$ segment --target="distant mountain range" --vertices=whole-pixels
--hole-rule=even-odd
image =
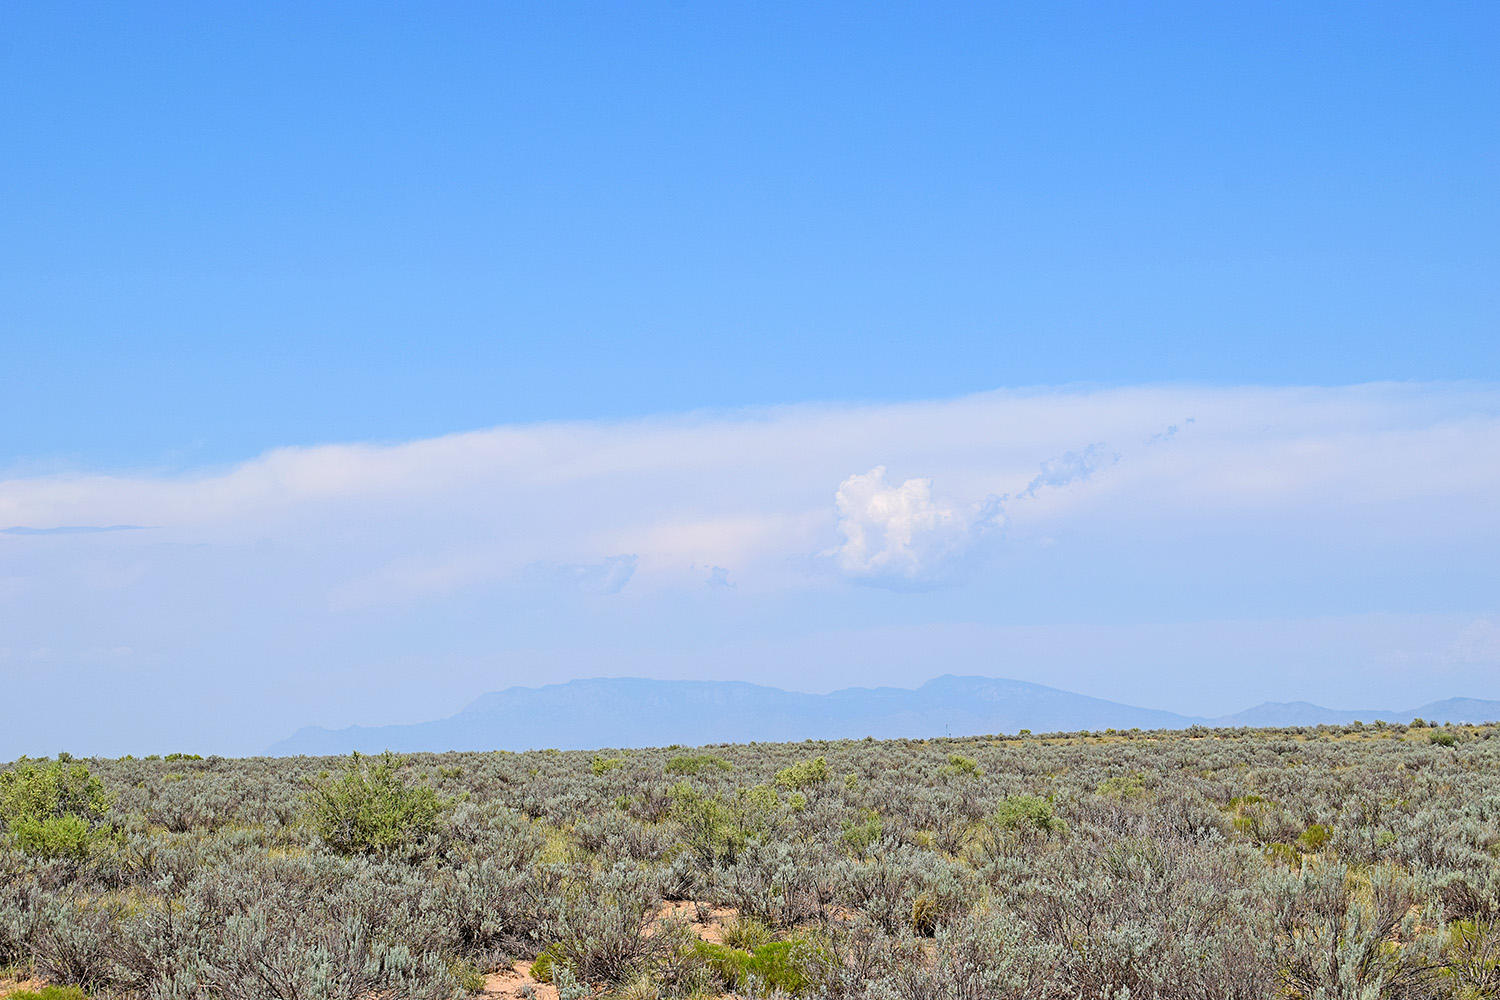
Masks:
[[[947,675],[915,688],[850,688],[819,696],[741,682],[597,678],[531,688],[515,687],[482,696],[453,717],[423,723],[338,729],[306,727],[268,749],[271,755],[331,755],[351,752],[481,750],[580,749],[815,739],[914,738],[1014,733],[1024,728],[1038,733],[1112,728],[1179,729],[1195,725],[1218,727],[1269,727],[1385,721],[1406,723],[1417,717],[1442,723],[1500,720],[1500,701],[1456,698],[1401,710],[1334,710],[1303,702],[1265,703],[1230,716],[1206,719],[1126,705],[1023,681]]]

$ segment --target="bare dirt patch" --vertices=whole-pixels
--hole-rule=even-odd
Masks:
[[[559,994],[558,990],[554,985],[540,982],[531,976],[532,961],[518,961],[508,971],[492,974],[486,977],[484,990],[479,997],[490,999],[532,997],[536,1000],[558,1000]]]
[[[702,940],[723,945],[725,926],[738,917],[738,910],[734,907],[714,906],[696,901],[666,901],[649,924],[648,933],[653,933],[664,921],[673,920],[685,923],[694,934]]]

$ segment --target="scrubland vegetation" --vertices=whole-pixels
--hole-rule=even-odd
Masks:
[[[917,741],[811,743],[613,751],[418,755],[408,758],[25,760],[0,768],[0,966],[46,996],[214,1000],[460,997],[482,991],[486,975],[521,960],[564,999],[789,995],[880,1000],[1074,1000],[1078,998],[1500,998],[1500,728],[1361,726],[1299,730],[1084,734]],[[707,912],[723,915],[715,935],[702,933]]]

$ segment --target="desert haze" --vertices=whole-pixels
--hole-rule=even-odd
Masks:
[[[483,696],[452,717],[427,723],[338,729],[305,728],[266,750],[271,755],[444,751],[623,748],[719,742],[916,738],[1108,729],[1183,729],[1193,726],[1227,727],[1310,726],[1356,722],[1410,722],[1414,717],[1445,724],[1500,720],[1500,701],[1453,698],[1408,709],[1330,709],[1304,702],[1264,703],[1228,716],[1204,718],[1124,705],[1027,682],[977,677],[943,676],[912,690],[897,688],[853,688],[822,695],[801,694],[743,682],[666,681],[631,678],[598,678],[536,688],[516,687]]]

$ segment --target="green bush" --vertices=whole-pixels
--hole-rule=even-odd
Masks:
[[[942,773],[949,776],[967,777],[976,778],[983,776],[984,771],[973,758],[954,753],[948,755],[948,764],[942,769]]]
[[[50,858],[84,858],[101,838],[86,821],[75,815],[45,818],[27,817],[14,819],[9,822],[9,828],[14,844],[21,850],[32,855]]]
[[[678,756],[669,760],[664,769],[667,774],[696,775],[705,768],[727,771],[731,770],[733,765],[719,756],[708,754]]]
[[[861,820],[844,822],[842,829],[842,839],[858,857],[863,857],[871,845],[881,838],[884,828],[882,818],[874,810],[868,810]]]
[[[33,761],[23,757],[10,770],[0,773],[0,816],[13,843],[24,852],[38,856],[83,858],[109,832],[102,822],[109,804],[101,782],[83,765],[62,758],[55,762]]]
[[[1299,868],[1301,864],[1300,853],[1292,845],[1282,842],[1273,842],[1266,845],[1264,849],[1266,858],[1270,861],[1283,863],[1294,869]]]
[[[694,944],[694,952],[708,964],[721,979],[725,987],[736,990],[747,990],[752,984],[764,995],[777,990],[797,995],[807,990],[809,983],[807,964],[811,948],[803,941],[775,941],[761,944],[753,952],[700,940]]]
[[[12,993],[7,996],[7,1000],[87,1000],[86,995],[78,987],[49,985],[44,987],[39,991],[23,990]]]
[[[1429,735],[1429,742],[1440,746],[1451,747],[1455,745],[1458,741],[1457,735],[1450,730],[1434,730]]]
[[[596,775],[601,775],[621,768],[624,764],[624,760],[618,757],[606,758],[595,755],[591,762],[591,772]]]
[[[531,977],[542,983],[549,983],[553,981],[555,969],[561,966],[560,953],[561,949],[556,943],[542,950],[536,957],[530,969]]]
[[[1322,824],[1313,824],[1298,837],[1298,846],[1303,850],[1311,853],[1320,850],[1332,836],[1331,828]]]
[[[705,795],[684,781],[673,787],[670,794],[673,802],[672,815],[683,828],[685,842],[705,867],[711,868],[722,863],[732,863],[748,841],[748,834],[739,821],[739,811],[716,796]]]
[[[778,771],[775,779],[778,786],[789,789],[803,789],[826,782],[830,776],[826,757],[820,756],[812,759],[805,760]]]
[[[1100,783],[1096,789],[1096,794],[1110,798],[1123,799],[1131,798],[1143,794],[1145,789],[1143,776],[1137,772],[1127,775],[1119,775],[1113,776]]]
[[[768,785],[763,784],[739,789],[738,794],[742,804],[747,811],[758,813],[771,813],[780,806],[780,799],[775,789]]]
[[[449,970],[454,980],[462,990],[469,994],[479,993],[484,989],[486,978],[476,965],[465,959],[455,960]]]
[[[435,832],[439,818],[450,803],[442,798],[428,785],[407,785],[399,774],[406,761],[386,751],[373,765],[358,753],[352,755],[342,779],[315,781],[306,798],[310,824],[328,845],[340,854],[382,854],[413,847]]]
[[[737,917],[723,927],[723,943],[729,947],[746,951],[752,951],[770,942],[773,936],[764,923],[752,917]]]
[[[1053,833],[1064,829],[1063,821],[1055,815],[1052,802],[1045,798],[1029,795],[1014,795],[1001,799],[990,818],[990,825],[1001,831]]]

